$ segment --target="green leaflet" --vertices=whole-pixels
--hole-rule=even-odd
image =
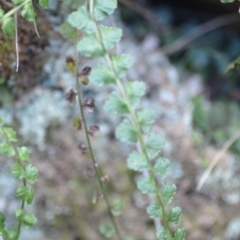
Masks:
[[[127,54],[122,54],[120,55],[116,54],[112,54],[111,56],[112,62],[117,78],[120,78],[124,77],[127,71],[132,65],[134,61],[132,57],[133,56],[131,56]]]
[[[162,206],[161,208],[160,204],[156,203],[151,203],[147,208],[147,213],[149,214],[150,218],[153,218],[162,219]]]
[[[15,215],[17,219],[17,220],[21,220],[23,215],[24,215],[24,210],[22,209],[18,209],[15,211]]]
[[[95,29],[95,24],[93,20],[92,22],[90,15],[87,10],[86,6],[83,6],[79,8],[78,11],[73,12],[69,15],[67,20],[69,24],[73,27],[78,28],[76,29],[81,30],[84,32],[88,34],[92,34],[93,33]]]
[[[100,233],[106,237],[107,238],[108,238],[112,237],[115,232],[115,230],[113,226],[106,223],[102,223],[99,227],[99,229]]]
[[[116,81],[114,74],[110,71],[109,70],[104,64],[99,64],[97,67],[92,70],[89,76],[89,80],[95,84],[96,84],[100,86],[108,85],[110,84],[114,84]]]
[[[147,161],[144,155],[143,154],[136,151],[132,151],[134,152],[130,153],[127,159],[127,162],[128,168],[136,171],[142,171],[148,169],[148,166]]]
[[[128,113],[130,113],[129,112],[128,108],[126,104],[122,98],[118,93],[114,91],[114,92],[111,93],[109,97],[105,102],[104,104],[104,108],[105,112],[111,114],[122,115]]]
[[[4,238],[12,240],[13,238],[13,240],[17,239],[18,233],[18,229],[16,228],[11,228],[7,229],[7,231],[4,231],[3,237],[5,234],[6,237]]]
[[[26,166],[26,180],[30,183],[32,184],[35,183],[39,175],[38,173],[38,169],[34,166],[33,166],[30,164]]]
[[[126,91],[128,95],[130,104],[133,105],[137,105],[139,104],[142,97],[145,93],[146,89],[146,84],[141,81],[135,81],[129,82],[131,81],[126,81]]]
[[[175,233],[174,240],[185,240],[185,237],[186,233],[184,229],[182,228],[177,228]]]
[[[0,154],[3,156],[7,157],[11,157],[15,155],[15,153],[14,148],[10,144],[6,142],[2,142],[1,144],[0,142]]]
[[[119,42],[122,36],[122,30],[118,28],[104,26],[100,25],[102,26],[99,26],[99,32],[98,36],[95,36],[95,34],[92,34],[84,36],[81,41],[77,44],[77,48],[81,54],[82,54],[87,57],[97,57],[104,56],[105,52],[109,50],[110,50],[115,46],[117,42]]]
[[[97,57],[104,56],[105,52],[101,45],[97,39],[95,35],[86,35],[78,42],[77,47],[78,51],[83,55],[87,57]]]
[[[29,162],[30,160],[30,152],[28,148],[23,146],[24,147],[19,147],[17,148],[20,160],[25,162]]]
[[[150,132],[149,131],[150,129],[155,120],[156,114],[155,110],[154,110],[150,108],[142,108],[137,110],[138,121],[141,128],[143,132],[144,133]]]
[[[17,219],[19,220],[17,221],[23,221],[23,224],[27,227],[31,226],[37,223],[37,219],[36,218],[33,214],[25,212],[23,209],[20,209],[16,210],[15,214]]]
[[[111,15],[113,13],[117,6],[117,1],[115,0],[97,0],[95,1],[94,12],[94,17],[96,21],[100,21],[104,19],[107,15]]]
[[[136,130],[130,121],[126,119],[124,119],[121,124],[117,127],[116,132],[116,138],[123,142],[132,143],[136,143],[138,139]]]
[[[36,14],[34,10],[33,4],[31,2],[26,4],[25,4],[21,12],[21,16],[28,21],[34,21],[36,16]]]
[[[105,50],[107,51],[112,49],[120,40],[122,36],[122,29],[113,27],[111,27],[100,25],[99,28],[103,44]]]
[[[161,227],[158,231],[157,229],[156,236],[157,234],[157,239],[160,240],[171,240],[171,238],[168,233],[167,229],[166,229],[163,227]]]
[[[28,227],[33,225],[37,223],[37,219],[33,214],[29,213],[25,213],[22,220],[24,225],[24,226]]]
[[[155,185],[153,180],[147,177],[142,177],[142,179],[141,177],[139,181],[138,179],[137,185],[139,190],[144,194],[155,194],[156,192]]]
[[[155,163],[154,168],[154,173],[161,177],[162,178],[164,178],[165,177],[170,166],[170,161],[168,159],[164,158],[158,158]]]
[[[9,18],[5,18],[2,23],[2,28],[3,32],[6,36],[11,37],[14,35],[15,27],[14,19],[11,17],[7,17]]]
[[[13,165],[13,166],[11,170],[11,174],[16,178],[22,179],[25,178],[26,174],[25,175],[25,170],[20,164],[17,164]]]
[[[168,219],[168,221],[176,224],[179,224],[180,219],[182,212],[181,208],[179,207],[175,207],[171,208]]]
[[[34,189],[29,187],[21,186],[19,188],[18,186],[17,193],[17,198],[18,198],[23,201],[27,201],[28,204],[31,204],[34,196]]]
[[[73,41],[77,41],[78,37],[78,30],[77,32],[76,28],[72,27],[68,22],[64,22],[60,27],[60,32],[63,37],[67,39],[69,39]]]
[[[149,133],[148,136],[147,140],[145,144],[146,148],[150,158],[153,158],[157,156],[163,147],[164,143],[164,139],[158,134],[153,133]]]
[[[172,200],[176,192],[176,187],[173,183],[169,182],[164,182],[164,184],[161,192],[162,196],[163,199],[166,204],[169,204]]]
[[[9,142],[17,142],[16,135],[16,133],[12,128],[8,127],[3,127],[3,130],[8,139]]]
[[[41,7],[47,9],[49,6],[49,0],[39,0],[39,3]]]
[[[111,208],[111,211],[114,216],[118,216],[122,214],[123,210],[123,201],[120,199],[115,199]]]

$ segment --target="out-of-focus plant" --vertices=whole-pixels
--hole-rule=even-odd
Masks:
[[[74,28],[81,32],[80,37],[76,44],[76,48],[79,53],[87,57],[103,58],[105,62],[100,61],[97,67],[92,70],[89,76],[89,81],[100,86],[112,86],[114,90],[106,101],[103,108],[109,116],[113,114],[123,117],[123,120],[116,129],[116,136],[120,141],[137,145],[137,149],[131,152],[127,159],[127,164],[130,169],[142,173],[142,177],[138,180],[137,185],[140,191],[144,194],[154,195],[156,199],[147,206],[147,212],[155,221],[161,223],[160,227],[156,229],[157,238],[161,240],[185,239],[185,229],[178,227],[171,229],[170,224],[178,226],[180,217],[182,212],[180,207],[168,208],[176,191],[176,186],[169,181],[163,181],[171,162],[168,159],[158,156],[164,144],[164,139],[158,134],[150,131],[153,123],[154,123],[156,114],[154,110],[150,108],[141,108],[139,105],[146,90],[145,82],[124,80],[127,71],[133,63],[132,57],[127,54],[115,54],[112,50],[122,37],[122,30],[119,28],[99,24],[104,18],[113,13],[117,6],[117,0],[88,0],[85,4],[76,11],[70,14],[68,18],[68,23]],[[107,236],[110,228],[102,228],[102,232]],[[161,187],[159,187],[158,178],[162,179]]]
[[[17,11],[21,11],[21,15],[25,20],[30,21],[35,21],[36,14],[34,8],[33,4],[31,0],[11,0],[12,4],[9,2],[7,6],[11,5],[11,9],[7,12],[5,13],[4,9],[0,6],[0,22],[3,33],[7,36],[10,37],[14,35],[16,26],[16,21],[15,21],[13,16]],[[48,8],[48,0],[39,0],[39,4],[44,8]]]
[[[4,214],[0,211],[0,236],[5,240],[18,240],[20,236],[22,225],[29,227],[38,222],[36,218],[32,213],[26,211],[25,208],[26,204],[31,204],[33,200],[34,194],[34,189],[32,186],[36,181],[38,177],[38,169],[30,163],[30,153],[27,147],[24,146],[20,147],[16,147],[15,144],[17,141],[16,132],[11,128],[3,125],[2,119],[0,119],[0,155],[6,158],[14,158],[15,162],[11,169],[11,175],[15,178],[21,180],[22,185],[17,188],[16,192],[16,196],[21,202],[19,209],[15,210],[15,215],[18,222],[17,227],[7,228],[5,226],[5,218]]]

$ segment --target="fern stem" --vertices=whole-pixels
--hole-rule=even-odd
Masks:
[[[142,152],[145,156],[147,160],[150,177],[154,180],[154,183],[156,192],[156,196],[158,201],[162,208],[163,220],[168,231],[170,238],[173,239],[172,235],[168,221],[166,212],[164,206],[164,205],[158,185],[156,178],[155,179],[153,168],[151,164],[150,159],[147,152],[144,142],[143,136],[137,119],[135,111],[132,108],[127,94],[124,88],[123,84],[120,79],[117,78],[115,71],[113,67],[111,59],[108,53],[107,52],[106,57],[108,62],[111,62],[111,65],[109,66],[114,73],[116,77],[116,81],[122,95],[127,104],[127,106],[131,116],[132,122],[135,127],[137,131],[138,138],[140,147]]]
[[[114,227],[118,238],[119,240],[123,240],[123,239],[118,228],[114,215],[112,213],[110,203],[108,199],[106,190],[105,189],[101,180],[101,174],[98,165],[95,160],[92,144],[90,138],[88,131],[86,119],[82,106],[82,99],[81,88],[79,80],[77,75],[78,71],[79,60],[77,48],[76,50],[76,73],[75,71],[76,79],[76,84],[78,97],[78,101],[81,115],[83,123],[84,129],[88,147],[89,149],[91,159],[94,166],[95,171],[97,176],[98,182],[106,204],[109,216]]]
[[[156,198],[162,209],[163,222],[164,222],[166,228],[171,239],[173,239],[172,235],[168,221],[166,212],[164,206],[163,200],[160,192],[159,189],[157,181],[154,175],[153,168],[151,164],[150,159],[147,152],[141,130],[134,110],[132,108],[127,94],[126,93],[124,86],[122,82],[117,76],[114,68],[112,62],[110,55],[106,50],[105,58],[106,62],[107,62],[110,69],[114,74],[116,78],[116,82],[122,96],[126,102],[128,109],[130,113],[131,119],[134,126],[137,131],[137,134],[140,147],[142,152],[146,158],[151,179],[153,179],[156,192]],[[97,24],[96,25],[96,33],[95,33],[97,38],[100,42],[102,46],[103,49],[105,49],[103,43],[101,34]],[[92,11],[90,12],[92,19],[93,20],[94,20]],[[90,4],[92,1],[94,0],[90,0]]]

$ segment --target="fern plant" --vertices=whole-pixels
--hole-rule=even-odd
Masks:
[[[30,159],[30,153],[28,149],[24,146],[20,147],[15,147],[14,143],[17,142],[16,133],[12,128],[4,126],[2,121],[0,118],[0,155],[7,158],[15,158],[15,163],[11,169],[11,174],[13,177],[22,181],[22,185],[18,187],[16,193],[16,197],[21,201],[20,208],[15,211],[15,215],[18,222],[17,227],[7,229],[5,226],[5,218],[4,214],[0,212],[0,236],[5,240],[18,240],[20,235],[22,225],[29,227],[36,223],[37,221],[36,217],[31,213],[27,212],[25,209],[26,204],[31,204],[33,200],[34,194],[34,189],[31,185],[35,183],[38,177],[38,172],[37,168],[29,163]]]
[[[115,114],[124,118],[116,130],[116,136],[120,141],[136,145],[137,149],[131,152],[127,159],[127,165],[129,169],[142,173],[142,177],[138,180],[137,185],[140,191],[144,194],[155,195],[155,201],[150,203],[147,209],[147,214],[156,221],[161,221],[162,225],[156,229],[156,235],[159,240],[181,240],[185,239],[185,230],[178,226],[181,213],[181,207],[169,207],[176,191],[176,187],[173,183],[163,180],[160,188],[158,182],[159,178],[164,179],[170,164],[170,160],[158,156],[164,144],[164,139],[158,134],[151,132],[151,128],[156,116],[154,109],[140,107],[141,98],[144,96],[146,89],[145,83],[141,81],[130,81],[126,79],[126,73],[133,63],[132,57],[127,54],[115,54],[112,50],[121,39],[122,35],[122,30],[118,28],[99,24],[106,17],[112,14],[117,7],[117,0],[88,0],[78,10],[70,14],[68,18],[68,23],[64,27],[66,35],[73,39],[79,36],[73,29],[81,32],[81,38],[76,45],[76,48],[79,53],[87,57],[93,57],[105,59],[104,63],[101,61],[97,67],[93,69],[88,77],[92,83],[102,86],[112,85],[114,90],[104,104],[104,110],[109,114]],[[38,174],[36,168],[30,165],[24,167],[22,162],[29,161],[28,152],[25,147],[17,149],[10,143],[15,140],[15,135],[14,131],[1,128],[0,135],[3,139],[3,143],[0,146],[1,153],[6,156],[11,156],[15,157],[17,164],[13,167],[12,172],[13,176],[23,180],[23,186],[17,190],[17,196],[22,200],[21,209],[17,210],[16,215],[19,224],[17,228],[11,231],[4,228],[4,216],[0,213],[0,233],[4,239],[15,240],[19,237],[22,224],[30,225],[36,222],[36,218],[32,215],[25,212],[24,207],[26,202],[31,204],[34,192],[33,189],[26,186],[27,181],[31,183],[35,182]],[[14,6],[10,11],[6,13],[0,7],[0,21],[3,31],[8,37],[14,34],[16,22],[11,16],[22,8],[21,15],[26,19],[30,21],[35,21],[35,13],[31,0],[12,0]],[[96,165],[91,145],[87,131],[86,120],[84,120],[83,105],[80,93],[81,92],[76,69],[75,73],[80,106],[88,144],[91,153],[94,166]],[[112,228],[106,225],[100,229],[107,237],[111,236]],[[119,234],[110,209],[108,208],[115,230],[118,234],[118,238],[121,239]],[[39,0],[39,4],[43,7],[48,7],[48,0]],[[96,170],[99,179],[100,175],[97,167]],[[171,228],[172,223],[175,227]]]
[[[79,73],[78,67],[79,63],[78,58],[78,54],[76,51],[76,60],[70,57],[67,58],[66,63],[68,69],[75,75],[76,79],[76,84],[77,94],[72,89],[67,93],[66,98],[70,103],[75,103],[76,99],[75,99],[78,95],[78,103],[80,111],[81,118],[76,117],[73,121],[73,125],[77,130],[84,129],[87,145],[83,143],[78,146],[79,150],[83,153],[89,152],[93,167],[94,167],[94,175],[96,172],[96,177],[107,208],[108,212],[112,225],[106,224],[107,223],[102,223],[99,228],[100,232],[107,237],[110,237],[116,232],[118,240],[122,240],[123,239],[116,221],[115,217],[116,215],[114,209],[110,203],[107,193],[104,186],[104,183],[108,182],[108,177],[102,176],[100,168],[95,157],[91,139],[90,137],[94,137],[99,130],[99,128],[97,125],[93,125],[88,128],[86,116],[89,113],[93,112],[95,108],[94,99],[92,98],[87,98],[83,103],[80,81],[83,85],[87,85],[89,81],[88,76],[91,71],[91,67],[86,67]],[[118,206],[121,204],[117,204]]]
[[[150,203],[146,210],[150,217],[157,221],[160,220],[162,224],[160,228],[156,229],[156,235],[159,240],[181,240],[185,239],[185,230],[180,227],[176,227],[172,230],[170,224],[178,226],[180,217],[182,212],[180,207],[168,207],[172,200],[176,191],[176,186],[169,181],[163,181],[161,188],[158,183],[158,178],[164,179],[170,164],[169,160],[158,156],[164,144],[164,139],[159,135],[150,131],[155,120],[156,114],[154,110],[150,108],[144,108],[138,107],[146,90],[146,86],[144,82],[140,81],[132,81],[126,80],[126,73],[133,63],[132,57],[127,54],[115,54],[112,50],[121,39],[122,35],[122,30],[118,28],[99,24],[106,17],[112,14],[117,7],[117,0],[89,0],[75,12],[71,13],[68,17],[68,23],[74,28],[81,32],[81,37],[76,46],[79,53],[87,57],[92,57],[104,59],[104,64],[101,60],[96,68],[92,70],[89,76],[89,81],[100,86],[106,86],[111,85],[114,89],[104,104],[104,109],[108,115],[116,114],[124,118],[116,130],[116,138],[123,142],[131,144],[135,144],[139,147],[130,153],[127,159],[127,165],[129,169],[145,174],[138,180],[137,186],[142,193],[155,196],[155,201]]]

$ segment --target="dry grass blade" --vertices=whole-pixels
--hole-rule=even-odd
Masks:
[[[16,59],[16,72],[18,72],[19,66],[19,53],[18,38],[18,23],[17,16],[17,12],[14,13],[15,29],[15,43]]]
[[[213,169],[217,164],[221,158],[224,154],[230,147],[240,136],[240,128],[224,145],[220,151],[218,153],[212,160],[208,167],[203,174],[198,183],[196,189],[198,191],[200,191],[203,185],[212,171]]]

